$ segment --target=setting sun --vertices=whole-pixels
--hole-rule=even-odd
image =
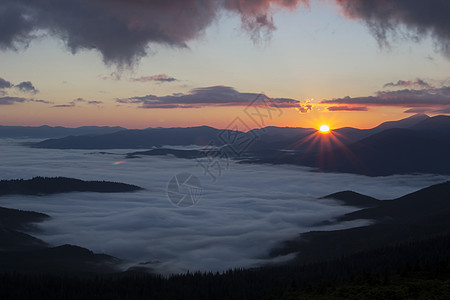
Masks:
[[[319,129],[320,132],[323,133],[329,133],[330,131],[330,127],[327,125],[321,125]]]

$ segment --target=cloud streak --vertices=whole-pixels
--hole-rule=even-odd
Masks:
[[[4,96],[5,97],[0,97],[0,105],[12,105],[18,103],[32,102],[39,103],[48,104],[52,104],[52,102],[50,101],[38,99],[32,99],[20,97]]]
[[[58,104],[51,107],[58,108],[68,108],[75,107],[78,105],[76,104],[82,103],[90,105],[96,105],[103,104],[103,101],[89,100],[87,100],[85,99],[80,97],[73,100],[66,104]]]
[[[161,83],[168,82],[172,82],[177,81],[177,79],[173,77],[171,77],[165,74],[157,74],[159,75],[148,76],[144,76],[137,78],[131,78],[130,81],[135,82],[157,82]]]
[[[417,79],[416,81],[410,81],[398,80],[397,82],[393,82],[387,83],[382,87],[384,88],[394,87],[413,88],[432,88],[432,86],[428,83],[425,81],[421,79]]]
[[[415,107],[441,107],[450,106],[450,87],[445,86],[440,88],[434,88],[418,90],[408,89],[393,91],[378,91],[375,96],[355,97],[347,97],[329,100],[324,100],[320,102],[323,104],[354,105],[377,106]]]
[[[7,96],[5,97],[1,97],[0,100],[0,105],[12,105],[16,103],[23,103],[27,101],[27,99],[26,98],[16,97],[11,97]]]
[[[165,96],[145,95],[147,96],[116,99],[117,103],[139,104],[141,108],[164,108],[168,109],[173,108],[196,108],[208,106],[247,106],[261,94],[255,93],[242,93],[235,90],[234,88],[226,86],[211,86],[213,87],[194,88],[188,94],[179,93]],[[298,100],[287,98],[270,98],[270,106],[281,108],[297,108],[306,112],[311,109],[311,107],[303,106]]]
[[[368,109],[367,107],[363,107],[359,106],[355,107],[343,106],[332,106],[327,108],[328,111],[336,112],[337,111],[367,111]]]

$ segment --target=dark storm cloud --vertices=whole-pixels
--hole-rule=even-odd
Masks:
[[[359,106],[358,107],[340,106],[332,106],[327,108],[328,111],[363,111],[367,111],[368,109],[367,107],[363,107]]]
[[[14,86],[14,87],[23,92],[31,93],[34,94],[38,93],[38,91],[33,85],[30,81],[24,81]]]
[[[0,89],[11,88],[13,86],[12,83],[0,77]]]
[[[388,83],[383,86],[384,88],[393,87],[414,88],[412,87],[419,88],[432,88],[432,86],[428,83],[425,81],[421,79],[417,79],[416,81],[409,81],[399,80],[396,82],[392,82]]]
[[[161,83],[166,82],[170,82],[177,81],[177,79],[173,77],[171,77],[165,74],[157,74],[159,75],[148,76],[144,76],[137,78],[131,78],[130,81],[135,82],[151,82],[153,81]]]
[[[377,92],[376,96],[356,97],[347,97],[329,100],[324,100],[320,102],[323,104],[359,105],[376,106],[393,106],[406,107],[435,106],[450,105],[450,87],[443,87],[441,88],[437,88],[418,90],[407,89],[396,91],[392,91],[384,92],[386,91]]]
[[[187,94],[178,93],[166,96],[162,96],[148,95],[140,97],[134,97],[115,100],[119,103],[141,104],[140,108],[189,108],[209,106],[245,106],[249,104],[261,94],[255,93],[242,93],[235,90],[234,88],[225,86],[214,86],[212,87],[196,88],[192,90]],[[270,98],[270,105],[280,108],[302,108],[300,102],[296,100],[287,98]]]
[[[450,17],[450,1],[442,0],[397,0],[393,1],[381,0],[334,0],[341,6],[348,17],[362,20],[369,28],[381,45],[389,43],[389,39],[399,33],[399,29],[405,28],[407,30],[406,35],[415,40],[418,40],[429,35],[433,37],[439,50],[450,59]]]
[[[220,16],[222,12],[231,12],[241,17],[243,27],[254,40],[269,36],[275,28],[272,16],[273,5],[293,10],[301,4],[309,5],[309,0],[177,0],[168,1],[160,0],[67,0],[63,1],[33,0],[2,0],[0,4],[0,48],[16,50],[27,45],[38,34],[45,33],[63,40],[70,51],[74,53],[82,49],[96,49],[101,53],[106,63],[114,63],[120,66],[130,65],[146,54],[151,44],[160,44],[176,47],[186,47],[187,42],[200,36],[208,26]],[[363,0],[335,0],[348,17],[361,20],[366,24],[381,44],[385,44],[401,28],[405,28],[407,34],[416,40],[429,35],[433,37],[438,47],[446,56],[450,56],[450,2],[441,0],[399,0],[395,1]]]
[[[56,1],[40,0],[2,0],[0,4],[0,47],[4,49],[18,49],[22,45],[26,45],[33,39],[36,32],[44,32],[63,40],[70,51],[74,53],[82,49],[97,49],[102,55],[105,63],[114,63],[120,66],[129,65],[146,55],[150,44],[154,43],[177,47],[186,47],[186,42],[200,36],[209,25],[224,11],[236,13],[242,18],[243,28],[249,31],[253,38],[257,38],[260,34],[269,32],[275,28],[271,15],[271,3],[282,7],[295,8],[302,0],[256,0],[248,1],[226,0],[174,0],[170,1],[158,0],[77,0]]]

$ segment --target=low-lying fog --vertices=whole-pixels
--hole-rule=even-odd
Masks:
[[[43,212],[53,216],[51,220],[40,224],[43,232],[31,234],[53,245],[74,244],[134,262],[161,262],[151,265],[159,272],[167,274],[189,270],[218,271],[236,267],[249,267],[268,262],[267,255],[270,249],[282,242],[312,229],[315,223],[355,210],[329,201],[317,201],[318,197],[344,190],[352,190],[382,199],[391,199],[429,185],[449,180],[446,176],[426,175],[393,176],[373,178],[355,175],[310,172],[305,168],[292,166],[248,165],[231,163],[214,182],[195,161],[168,157],[147,157],[125,160],[123,154],[134,150],[108,150],[111,154],[101,154],[97,151],[85,150],[53,150],[28,148],[19,144],[24,140],[0,139],[0,151],[5,155],[0,170],[0,179],[30,178],[37,176],[62,176],[90,180],[109,180],[139,185],[147,190],[133,193],[106,194],[94,193],[72,193],[47,196],[9,196],[0,198],[0,206]],[[171,203],[167,196],[167,184],[172,177],[181,172],[188,172],[198,176],[203,186],[203,195],[195,206],[180,208]],[[348,227],[368,223],[362,220],[349,224],[342,224],[324,229]]]

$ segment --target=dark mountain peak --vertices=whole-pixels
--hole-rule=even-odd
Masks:
[[[409,117],[404,119],[405,120],[410,119],[410,120],[414,119],[418,119],[425,120],[431,118],[431,117],[424,113],[417,113]]]
[[[89,256],[94,254],[94,252],[88,249],[75,245],[68,244],[64,244],[64,245],[53,247],[48,249],[47,251],[51,252],[56,255],[65,255],[69,254],[75,256]]]
[[[415,129],[430,130],[450,130],[450,116],[443,115],[439,115],[423,120],[415,125],[413,128]]]
[[[450,180],[442,183],[433,185],[419,190],[401,197],[394,200],[395,201],[406,201],[410,204],[417,202],[425,203],[423,202],[431,203],[431,201],[441,201],[443,200],[449,202],[447,203],[450,207]]]
[[[429,119],[431,118],[428,115],[424,114],[415,114],[415,115],[396,121],[391,121],[385,122],[381,124],[374,128],[375,129],[379,130],[383,130],[391,128],[410,128],[420,123]]]
[[[35,227],[30,223],[36,223],[41,222],[50,218],[48,215],[41,213],[30,211],[26,211],[8,208],[0,207],[0,227],[6,227],[6,228],[22,230],[32,229]]]
[[[447,219],[450,212],[450,181],[430,186],[408,194],[393,200],[380,201],[378,207],[365,209],[345,215],[338,220],[370,219],[383,220],[389,219],[390,221],[406,223],[414,222],[420,220],[430,220],[437,217]]]
[[[373,207],[378,205],[380,201],[375,198],[365,195],[352,191],[346,190],[348,191],[344,191],[335,193],[325,196],[319,199],[333,199],[341,201],[345,204],[344,205],[359,207]]]

